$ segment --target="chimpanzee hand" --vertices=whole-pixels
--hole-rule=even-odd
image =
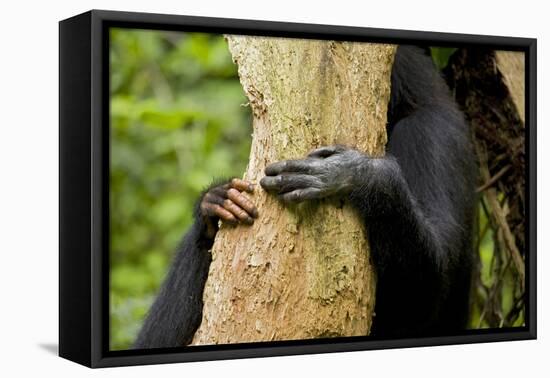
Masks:
[[[317,148],[304,159],[282,161],[268,165],[265,170],[266,176],[261,179],[260,184],[266,190],[278,194],[279,198],[285,202],[290,203],[339,195],[344,195],[350,193],[354,186],[355,179],[367,160],[367,156],[356,150],[339,145]]]
[[[207,226],[207,237],[214,238],[218,228],[218,220],[221,220],[232,225],[243,224],[251,225],[258,216],[258,212],[254,204],[244,195],[240,192],[245,191],[251,193],[254,191],[254,185],[246,181],[237,178],[233,178],[228,182],[224,184],[210,188],[202,198],[199,207],[199,211]]]

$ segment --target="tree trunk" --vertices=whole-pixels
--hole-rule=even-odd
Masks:
[[[343,336],[367,335],[371,326],[374,304],[375,278],[363,225],[346,201],[333,199],[311,202],[289,207],[282,206],[275,197],[266,193],[258,186],[251,198],[261,214],[252,227],[241,226],[234,228],[222,225],[212,248],[213,259],[204,293],[204,306],[202,323],[193,340],[193,344],[214,344]],[[258,184],[266,165],[280,160],[301,158],[316,147],[335,144],[346,144],[373,155],[383,155],[386,139],[386,113],[390,90],[390,75],[395,47],[390,45],[240,36],[227,36],[231,53],[239,68],[239,76],[253,111],[253,138],[248,168],[244,178]]]

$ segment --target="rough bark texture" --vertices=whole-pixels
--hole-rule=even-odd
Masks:
[[[343,200],[325,200],[285,207],[258,186],[252,200],[257,205],[260,216],[253,226],[233,228],[222,225],[212,249],[213,259],[204,294],[204,306],[202,323],[194,338],[193,344],[211,344],[361,335],[368,335],[373,315],[375,283],[364,227],[348,203]],[[239,68],[239,75],[254,115],[251,153],[245,179],[258,183],[267,164],[284,159],[302,158],[314,148],[337,143],[351,145],[372,155],[383,155],[386,139],[386,114],[390,88],[390,75],[395,47],[390,45],[235,36],[227,36],[230,50]]]

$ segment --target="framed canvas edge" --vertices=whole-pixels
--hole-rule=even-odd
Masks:
[[[90,260],[91,322],[89,329],[91,340],[91,353],[89,367],[100,367],[244,358],[321,353],[460,344],[536,339],[536,38],[526,38],[381,29],[341,26],[246,20],[97,10],[85,13],[91,16],[91,117],[90,121],[91,169],[91,231]],[[116,26],[138,28],[172,30],[202,30],[213,33],[265,35],[304,38],[363,40],[391,43],[428,43],[439,46],[478,45],[526,52],[526,120],[528,160],[527,174],[528,212],[528,246],[526,255],[528,299],[526,307],[527,326],[504,330],[477,330],[465,335],[413,338],[397,340],[359,340],[355,338],[314,340],[196,347],[131,351],[109,351],[108,308],[108,234],[105,221],[109,215],[108,203],[109,193],[108,182],[105,178],[109,171],[109,132],[104,126],[109,124],[108,63],[108,28]]]

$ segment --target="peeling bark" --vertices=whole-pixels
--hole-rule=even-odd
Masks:
[[[334,199],[315,201],[285,208],[273,196],[265,193],[259,185],[251,197],[261,214],[253,226],[233,228],[222,225],[212,248],[213,259],[204,293],[204,306],[202,323],[192,344],[212,344],[362,335],[369,334],[374,309],[375,277],[370,260],[367,239],[363,225],[346,201]],[[258,183],[267,164],[284,159],[302,158],[313,149],[324,145],[341,144],[350,145],[372,155],[383,155],[386,142],[386,115],[390,89],[390,76],[395,46],[376,44],[237,36],[226,36],[235,62],[239,67],[239,76],[254,115],[251,155],[244,179]]]

